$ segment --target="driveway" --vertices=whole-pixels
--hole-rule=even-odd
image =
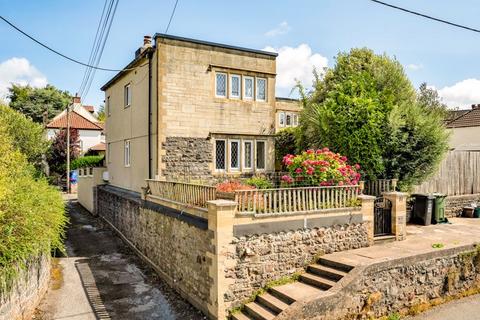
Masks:
[[[454,301],[448,303],[434,308],[426,312],[414,317],[406,318],[409,320],[469,320],[480,319],[480,295],[474,295],[469,297]]]
[[[70,220],[66,242],[68,257],[55,259],[50,287],[39,307],[35,319],[43,320],[64,319],[74,320],[115,319],[193,319],[205,319],[205,317],[173,291],[150,269],[98,218],[92,216],[73,199],[68,201],[68,209]]]

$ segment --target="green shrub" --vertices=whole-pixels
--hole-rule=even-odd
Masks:
[[[74,170],[79,168],[92,167],[98,167],[103,166],[104,158],[104,156],[83,156],[85,157],[80,157],[72,161],[71,166],[71,170]]]
[[[275,156],[277,161],[282,161],[283,157],[288,154],[293,154],[297,151],[296,145],[298,128],[286,128],[281,130],[276,134],[275,139]]]
[[[53,187],[49,185],[45,179],[34,179],[35,170],[32,165],[27,162],[27,157],[14,146],[13,139],[8,133],[6,126],[0,118],[0,292],[8,290],[19,269],[25,267],[31,259],[43,254],[50,254],[51,250],[58,249],[63,250],[64,227],[68,221],[64,213],[64,203],[60,193]]]
[[[252,177],[246,180],[246,182],[247,185],[253,186],[257,189],[270,189],[274,187],[273,183],[267,179],[263,177]]]

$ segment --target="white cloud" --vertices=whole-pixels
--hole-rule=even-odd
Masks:
[[[405,67],[410,70],[415,71],[422,69],[423,69],[423,65],[421,64],[409,64]]]
[[[275,28],[266,32],[265,35],[265,36],[272,37],[288,33],[291,29],[291,28],[287,22],[285,21],[283,21]]]
[[[280,48],[266,47],[264,50],[278,53],[277,62],[277,72],[276,83],[277,95],[282,96],[288,96],[295,85],[297,80],[301,82],[304,86],[309,87],[312,85],[314,78],[312,73],[314,68],[316,68],[318,72],[322,72],[325,67],[327,67],[328,62],[327,58],[318,53],[313,53],[309,45],[305,44],[301,44],[297,47],[291,47],[285,46]]]
[[[10,87],[12,83],[23,85],[27,85],[28,84],[33,87],[42,87],[46,86],[47,82],[47,78],[35,67],[25,58],[20,58],[14,57],[0,63],[0,98],[5,98],[8,91],[8,87]]]
[[[448,86],[438,89],[437,90],[444,103],[451,108],[455,108],[458,107],[463,108],[467,108],[474,104],[480,103],[480,80],[478,79],[471,78],[456,83],[451,86]]]

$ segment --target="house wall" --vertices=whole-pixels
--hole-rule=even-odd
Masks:
[[[280,119],[279,115],[282,113],[296,114],[298,118],[303,107],[302,106],[299,100],[295,99],[283,98],[278,98],[277,96],[276,101],[276,106],[275,127],[275,131],[278,132],[278,131],[287,127],[286,125],[282,126],[280,124]]]
[[[451,132],[450,141],[450,148],[454,149],[458,151],[480,151],[480,125],[475,127],[471,127],[453,128],[448,130]]]
[[[102,134],[100,130],[78,130],[79,134],[79,140],[82,142],[81,145],[82,146],[81,151],[83,153],[87,152],[89,148],[95,145],[100,143],[102,140]],[[52,140],[55,136],[59,130],[60,129],[48,129],[47,132],[47,139]]]
[[[122,77],[105,91],[105,101],[110,97],[106,120],[105,134],[107,154],[107,164],[110,184],[139,192],[144,185],[148,175],[149,160],[148,155],[148,111],[148,58],[138,60],[138,67],[134,70],[126,72]],[[154,177],[156,165],[155,161],[157,136],[156,117],[156,99],[152,93],[152,134],[151,138],[152,162],[152,173]],[[124,86],[130,83],[132,90],[132,101],[129,107],[124,107]],[[130,140],[130,167],[125,166],[124,157],[125,140]],[[152,71],[152,89],[156,81],[156,73]],[[152,58],[152,70],[156,70],[156,59]]]
[[[188,144],[189,138],[201,139],[201,142],[189,149],[196,157],[213,159],[214,137],[209,141],[210,134],[215,133],[262,135],[274,134],[275,96],[275,57],[252,53],[169,39],[159,37],[157,41],[158,72],[159,130],[158,143],[161,147],[158,155],[160,176],[167,177],[172,176],[167,167],[168,162],[183,160],[178,157],[178,145],[171,144],[171,139],[185,140],[179,144]],[[228,99],[215,97],[215,71],[251,76],[259,76],[267,79],[267,98],[266,102]],[[267,170],[274,170],[274,144],[268,139],[267,144]],[[186,171],[195,172],[196,161],[182,161]],[[202,173],[215,174],[212,160]]]

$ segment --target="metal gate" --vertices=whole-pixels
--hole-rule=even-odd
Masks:
[[[392,202],[384,197],[378,197],[374,203],[374,236],[390,235],[392,232],[391,222],[392,222],[391,214],[392,208]]]

